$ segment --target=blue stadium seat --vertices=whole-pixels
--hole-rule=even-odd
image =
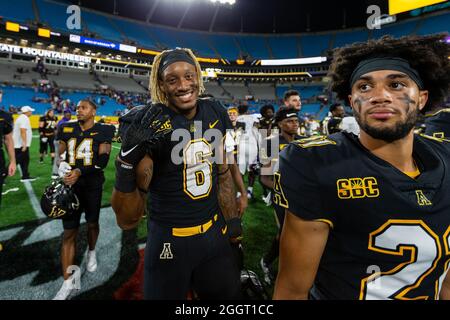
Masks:
[[[413,33],[417,25],[418,21],[409,21],[409,22],[389,24],[385,26],[383,26],[379,29],[376,29],[372,30],[372,38],[375,39],[379,38],[385,35],[391,35],[397,38],[404,36],[409,35]]]
[[[301,113],[305,114],[316,115],[320,110],[320,104],[303,104],[301,109]]]
[[[209,37],[210,42],[217,51],[218,51],[222,58],[233,60],[237,59],[240,55],[240,53],[238,47],[237,47],[233,36],[225,35],[219,35],[211,34]]]
[[[131,22],[123,19],[115,18],[110,18],[110,21],[121,30],[122,33],[129,39],[143,46],[152,49],[157,49],[157,44],[154,39],[150,35],[148,27],[139,23]]]
[[[275,59],[287,59],[299,57],[298,46],[298,42],[299,38],[294,36],[270,36],[268,40],[273,55]]]
[[[363,42],[368,40],[368,32],[364,30],[365,31],[339,32],[335,34],[335,37],[333,45],[334,48],[340,47],[357,42]]]
[[[318,56],[323,55],[329,48],[330,35],[302,35],[300,38],[301,45],[303,57],[307,57]]]
[[[266,37],[260,36],[237,36],[236,38],[239,44],[241,49],[255,59],[269,59],[270,57],[267,44],[266,43]]]
[[[29,22],[35,20],[35,16],[32,8],[32,4],[31,0],[18,0],[8,1],[2,0],[4,1],[0,1],[0,16],[8,20],[10,19],[17,22]]]
[[[180,32],[181,46],[193,49],[196,55],[203,57],[217,57],[217,55],[214,51],[208,44],[208,35],[195,32]]]
[[[40,17],[40,21],[48,25],[52,30],[56,30],[62,32],[79,34],[83,30],[69,30],[66,25],[66,21],[69,16],[66,12],[67,8],[67,5],[57,3],[44,0],[35,0],[36,2]]]
[[[157,40],[162,47],[161,49],[171,49],[182,46],[180,43],[180,32],[175,31],[167,28],[165,28],[154,26],[149,26],[149,31]]]
[[[20,108],[21,106],[28,105],[34,108],[35,110],[34,114],[43,114],[51,107],[50,103],[32,102],[33,97],[37,97],[48,98],[48,95],[44,93],[35,93],[33,89],[29,88],[22,88],[5,86],[0,88],[3,90],[3,98],[1,104],[7,111],[10,105]],[[98,115],[103,115],[112,116],[116,110],[121,109],[122,111],[125,107],[107,96],[93,95],[96,97],[101,97],[105,98],[106,102],[104,105],[99,106],[98,111]],[[62,93],[62,99],[69,99],[75,103],[82,99],[94,96],[90,93],[75,93]]]
[[[120,43],[122,39],[120,33],[110,22],[106,16],[99,14],[83,10],[81,14],[81,19],[83,27],[85,27],[90,31],[98,34],[101,39],[105,39],[115,41]]]
[[[442,32],[449,32],[450,30],[450,13],[446,13],[441,15],[430,17],[424,20],[421,25],[418,31],[417,32],[418,35],[422,35],[431,34]]]

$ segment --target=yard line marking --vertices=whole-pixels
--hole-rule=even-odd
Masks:
[[[42,211],[40,205],[40,204],[35,194],[30,181],[25,181],[21,183],[23,183],[27,192],[33,209],[38,219],[39,218],[45,218],[46,216]],[[22,176],[22,171],[20,166],[18,166],[19,171]]]

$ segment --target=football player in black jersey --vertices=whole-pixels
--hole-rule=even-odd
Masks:
[[[341,124],[343,119],[345,115],[345,110],[343,105],[339,103],[335,103],[330,106],[329,110],[331,114],[331,115],[326,117],[321,123],[322,131],[323,135],[328,135],[342,131]]]
[[[450,139],[450,108],[443,108],[426,116],[425,117],[425,134],[438,138],[443,138]]]
[[[275,120],[274,116],[275,110],[273,105],[268,104],[260,108],[260,111],[261,117],[258,124],[258,129],[262,129],[267,130],[267,135],[266,137],[271,135],[271,130],[274,128]]]
[[[278,193],[273,192],[274,187],[278,187],[280,184],[274,184],[274,179],[279,177],[273,176],[278,169],[278,155],[288,144],[294,140],[301,138],[297,133],[299,128],[299,121],[297,113],[294,109],[281,108],[276,114],[274,119],[280,129],[280,133],[276,136],[267,138],[265,145],[261,145],[263,162],[261,170],[261,183],[271,191],[271,201],[274,207],[275,217],[279,232],[276,235],[269,250],[260,261],[260,265],[264,273],[264,279],[267,284],[271,285],[274,278],[271,264],[278,258],[279,252],[279,237],[284,221],[284,208],[278,203],[282,200],[276,197]],[[274,148],[278,149],[272,150]]]
[[[40,117],[39,122],[40,146],[40,163],[44,163],[43,162],[44,153],[47,153],[48,146],[50,149],[51,161],[52,165],[54,160],[55,154],[55,148],[54,144],[55,132],[57,122],[57,118],[54,114],[54,109],[49,109],[44,116]]]
[[[336,49],[331,67],[332,88],[340,99],[348,99],[361,130],[359,137],[349,133],[338,133],[325,137],[296,140],[280,153],[280,196],[286,200],[287,211],[280,246],[279,270],[274,293],[275,299],[359,299],[363,300],[384,299],[416,300],[450,299],[450,279],[448,275],[450,256],[450,144],[448,139],[414,135],[414,128],[419,112],[426,112],[438,106],[448,92],[450,80],[449,47],[443,35],[411,36],[396,39],[387,37]]]
[[[240,280],[238,267],[232,253],[229,238],[240,237],[241,227],[232,178],[227,164],[220,164],[215,159],[221,159],[223,151],[222,137],[231,126],[226,110],[221,104],[210,99],[198,99],[198,94],[204,91],[200,67],[193,53],[187,49],[168,50],[155,57],[150,78],[153,105],[146,106],[136,113],[129,128],[124,131],[122,138],[122,147],[116,162],[116,181],[112,199],[112,204],[119,226],[125,230],[136,227],[147,205],[148,213],[148,236],[145,255],[144,294],[145,299],[186,299],[188,291],[192,288],[200,299],[227,299],[238,298],[240,294]],[[219,133],[213,141],[209,133]]]
[[[12,176],[15,174],[16,166],[15,154],[14,145],[12,134],[13,128],[13,119],[11,114],[4,111],[0,109],[0,206],[1,208],[2,190],[4,181],[7,176]],[[9,163],[7,166],[5,159],[3,149],[3,144],[5,144],[7,153],[9,158]]]
[[[95,248],[99,232],[99,218],[104,178],[103,169],[107,166],[111,149],[111,143],[115,130],[113,126],[106,124],[95,123],[94,119],[97,107],[91,100],[81,100],[76,107],[77,121],[66,122],[58,126],[59,154],[66,152],[65,160],[59,164],[60,172],[66,170],[67,172],[64,177],[64,183],[72,187],[80,202],[80,207],[78,212],[62,219],[64,231],[61,253],[61,260],[63,273],[65,281],[54,299],[61,300],[66,299],[73,289],[71,275],[68,268],[74,264],[76,241],[82,212],[84,212],[88,228],[87,236],[89,250],[86,257],[88,272],[94,272],[97,267]]]

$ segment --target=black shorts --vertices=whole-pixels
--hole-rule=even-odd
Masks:
[[[80,208],[73,214],[66,218],[62,219],[64,229],[75,229],[79,227],[82,213],[85,212],[85,218],[88,223],[98,223],[101,205],[104,177],[103,173],[101,173],[80,178],[74,186],[74,190],[80,202]]]
[[[223,218],[219,218],[205,233],[182,237],[172,235],[172,228],[161,225],[150,219],[148,225],[148,237],[145,251],[144,294],[145,299],[159,300],[178,299],[185,300],[190,289],[194,290],[195,294],[201,299],[237,299],[241,298],[240,272],[234,258]]]
[[[54,136],[47,136],[49,137],[44,137],[48,139],[47,140],[46,142],[42,142],[42,137],[40,137],[40,153],[44,153],[47,152],[47,147],[48,145],[50,149],[50,153],[55,153]]]

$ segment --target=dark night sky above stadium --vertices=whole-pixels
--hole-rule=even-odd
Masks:
[[[221,32],[270,33],[292,33],[309,31],[313,32],[365,26],[368,15],[366,9],[368,5],[377,4],[382,8],[382,14],[387,11],[387,0],[339,0],[334,1],[314,0],[236,0],[236,4],[232,6],[219,6],[216,19],[212,31]],[[116,10],[118,15],[144,21],[150,16],[149,22],[159,24],[176,27],[182,22],[180,28],[208,31],[216,11],[218,5],[210,3],[206,0],[116,0]],[[114,0],[79,0],[65,1],[100,11],[114,13]]]

